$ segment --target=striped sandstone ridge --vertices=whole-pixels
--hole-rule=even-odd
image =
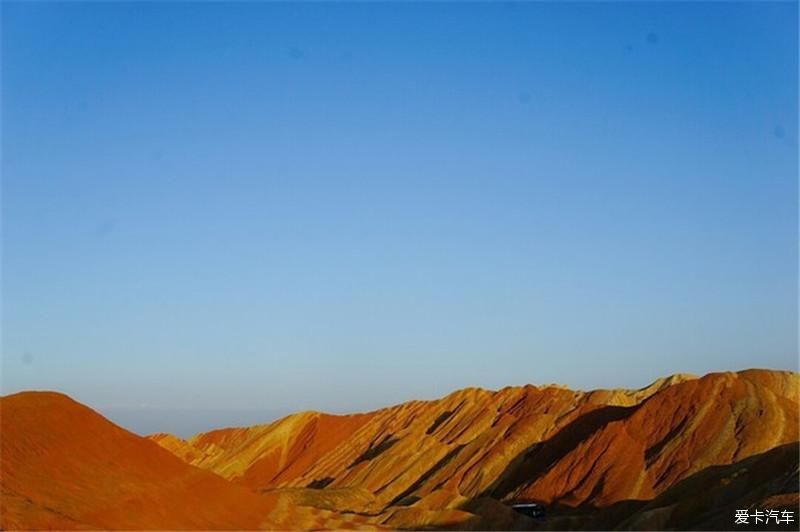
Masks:
[[[314,488],[329,490],[362,490],[357,500],[342,500],[337,508],[387,516],[387,524],[401,526],[431,525],[431,513],[448,512],[447,519],[465,519],[453,514],[475,500],[510,501],[524,498],[570,508],[606,508],[625,501],[651,501],[682,481],[710,467],[731,464],[798,440],[798,374],[791,372],[751,370],[734,373],[717,373],[698,378],[685,374],[662,379],[641,390],[604,390],[577,392],[558,386],[523,386],[490,391],[474,388],[461,390],[435,401],[415,401],[357,416],[331,416],[308,412],[250,429],[228,429],[201,434],[179,444],[183,456],[204,456],[189,462],[219,473],[232,481],[259,490]]]
[[[229,482],[214,473],[187,464],[151,441],[122,429],[95,412],[62,394],[51,392],[25,392],[0,398],[0,472],[0,530],[59,529],[193,530],[212,529],[283,529],[297,527],[312,529],[359,528],[367,519],[309,507],[297,508],[292,498],[281,493],[259,494],[238,484]]]
[[[662,379],[641,390],[572,391],[560,385],[511,387],[496,391],[468,388],[434,401],[414,401],[364,414],[338,416],[305,411],[265,425],[216,430],[184,440],[164,433],[143,438],[118,427],[90,409],[56,393],[28,392],[1,398],[2,490],[0,525],[2,529],[72,528],[161,529],[257,529],[449,528],[460,529],[729,529],[734,508],[798,507],[798,415],[800,380],[795,372],[750,370],[736,373],[717,373],[698,378],[684,374]],[[548,520],[537,523],[509,509],[510,501],[535,500],[548,504]]]

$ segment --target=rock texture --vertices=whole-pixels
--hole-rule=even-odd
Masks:
[[[95,412],[61,394],[45,392],[27,392],[0,398],[2,430],[2,529],[59,528],[171,528],[253,528],[272,525],[266,518],[272,502],[238,485],[225,481],[213,473],[190,466],[156,445],[113,424]]]
[[[3,398],[3,491],[11,496],[5,504],[3,527],[76,526],[130,528],[321,528],[602,529],[731,528],[734,509],[758,505],[797,509],[800,378],[793,372],[750,370],[704,376],[674,375],[640,390],[573,391],[559,386],[508,387],[495,392],[470,387],[435,401],[415,401],[365,414],[337,416],[305,411],[262,426],[216,430],[183,440],[167,434],[151,435],[148,440],[132,435],[61,395],[20,394]],[[510,509],[510,502],[529,499],[548,505],[548,519],[536,522]],[[36,422],[45,399],[83,421],[63,424],[63,413],[45,423]],[[42,482],[51,468],[59,473],[56,484]],[[183,491],[192,485],[191,503],[170,506],[170,501],[191,500]],[[215,501],[202,499],[203,490],[218,492]],[[109,482],[124,488],[103,492]],[[50,462],[31,461],[40,453]],[[83,492],[73,491],[76,477]]]
[[[345,516],[311,507],[297,507],[289,495],[279,492],[260,494],[239,484],[229,482],[212,472],[189,465],[153,442],[120,428],[90,409],[59,393],[45,392],[26,392],[0,398],[0,489],[0,530],[58,529],[195,530],[215,529],[358,528],[367,520],[359,516]]]

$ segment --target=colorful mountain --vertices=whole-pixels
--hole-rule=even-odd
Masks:
[[[114,425],[95,412],[57,393],[25,392],[0,399],[2,418],[2,528],[249,529],[393,528],[510,529],[730,529],[736,508],[778,508],[798,512],[798,462],[800,378],[796,372],[751,370],[703,376],[674,375],[640,390],[573,391],[561,386],[508,387],[494,392],[470,387],[434,401],[414,401],[364,414],[339,416],[307,411],[263,425],[215,430],[184,440],[165,433],[142,438]],[[547,518],[535,521],[511,509],[511,505],[522,500],[547,506]]]

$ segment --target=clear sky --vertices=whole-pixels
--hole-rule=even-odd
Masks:
[[[660,375],[762,367],[797,370],[798,72],[797,3],[367,4],[2,3],[3,245],[3,393],[42,388],[64,391],[137,430],[188,431],[187,418],[214,411],[191,428],[246,422],[300,409],[363,410],[414,398],[432,398],[461,387],[559,382],[576,388],[641,387]]]

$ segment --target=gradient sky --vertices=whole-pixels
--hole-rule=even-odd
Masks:
[[[639,387],[660,376],[759,367],[797,369],[798,3],[420,4],[314,4],[2,3],[3,245],[3,394],[25,389],[59,389],[137,430],[191,430],[260,420],[297,409],[363,410],[414,398],[434,398],[460,387],[559,382],[576,388]]]

